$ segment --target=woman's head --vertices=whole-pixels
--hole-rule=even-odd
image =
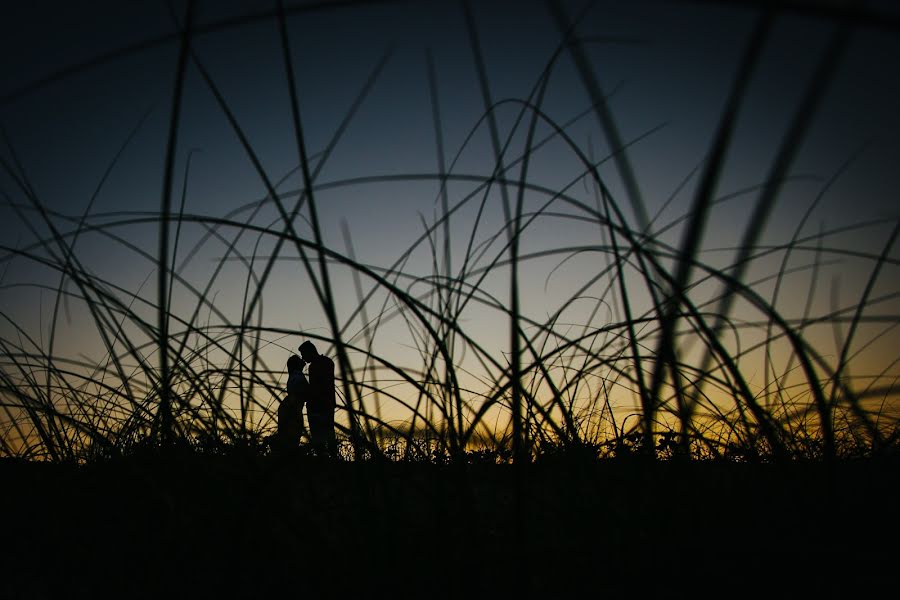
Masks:
[[[302,371],[304,363],[304,361],[299,355],[293,354],[287,359],[287,368],[289,372],[294,371]]]

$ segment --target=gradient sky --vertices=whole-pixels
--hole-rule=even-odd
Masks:
[[[326,246],[345,252],[341,223],[346,222],[359,261],[389,268],[416,240],[441,209],[436,181],[330,185],[356,177],[437,173],[438,157],[428,78],[428,52],[434,61],[445,158],[455,174],[489,176],[495,166],[477,71],[463,11],[459,2],[431,1],[301,10],[303,3],[290,3],[288,24],[307,149],[316,158],[328,144],[379,61],[388,57],[375,83],[317,177],[317,202]],[[0,26],[0,123],[4,132],[0,155],[16,174],[0,173],[0,235],[6,247],[23,248],[50,232],[16,182],[24,174],[42,206],[77,220],[90,204],[89,222],[98,224],[121,218],[107,213],[159,212],[179,39],[167,2],[32,2],[5,3]],[[624,141],[646,208],[662,241],[678,246],[681,229],[664,227],[687,212],[698,178],[690,175],[706,156],[741,54],[758,14],[752,3],[674,2],[595,2],[576,28]],[[896,191],[900,188],[900,12],[887,2],[869,4],[885,18],[856,25],[796,157],[760,244],[789,242],[799,219],[845,162],[855,160],[826,191],[803,231],[809,235],[860,222],[862,227],[825,238],[824,245],[880,254],[900,214]],[[274,2],[196,2],[194,52],[214,80],[273,183],[290,174],[278,191],[297,190],[301,182]],[[722,197],[762,184],[818,61],[841,22],[799,9],[780,14],[748,89],[716,196]],[[178,209],[189,154],[193,152],[186,182],[186,213],[233,218],[264,227],[278,223],[271,203],[251,219],[252,204],[266,197],[265,187],[195,64],[188,64],[174,170],[173,209]],[[472,2],[493,101],[527,98],[561,39],[544,1]],[[264,293],[266,326],[299,331],[295,337],[268,336],[267,355],[274,366],[302,340],[302,331],[327,335],[326,322],[302,274],[295,249],[285,250]],[[546,115],[560,124],[581,115],[566,131],[582,151],[598,159],[611,150],[569,53],[557,60],[542,104]],[[4,313],[46,346],[53,293],[17,284],[58,282],[58,276],[4,250],[0,299]],[[598,269],[596,257],[576,256],[554,271],[563,256],[526,263],[522,284],[525,313],[543,318]],[[77,255],[96,275],[149,299],[156,297],[155,265],[98,234],[85,234],[78,242]],[[702,245],[704,259],[717,266],[729,265],[759,191],[742,194],[716,207]],[[843,255],[821,272],[814,313],[853,306],[875,264]],[[544,218],[522,234],[522,252],[598,243],[596,228],[559,218]],[[556,140],[532,155],[529,179],[556,191],[578,179],[584,169],[573,152]],[[103,354],[81,308],[71,306],[72,322],[61,326],[55,354],[99,358]],[[211,293],[232,322],[239,321],[247,269],[233,261]],[[465,321],[481,342],[499,356],[508,349],[507,324],[492,311],[471,310]],[[224,250],[222,243],[208,243],[184,266],[183,277],[202,288]],[[451,219],[453,265],[460,265],[474,222],[478,197]],[[788,317],[800,316],[811,280],[808,269],[791,277],[778,307]],[[380,332],[379,352],[402,362],[415,360],[401,322]],[[114,229],[154,257],[158,252],[158,222]],[[504,217],[495,191],[473,236],[477,245],[500,231]],[[334,274],[338,314],[348,316],[357,304],[351,276],[338,268]],[[897,294],[899,250],[893,248],[873,296]],[[633,226],[637,227],[613,160],[599,169]],[[896,331],[873,346],[872,370],[884,368],[897,359]],[[430,275],[433,255],[426,243],[417,248],[404,270],[411,275]],[[507,137],[520,107],[511,101],[496,109],[501,138]],[[185,224],[176,263],[204,233],[199,225]],[[196,303],[176,285],[172,311],[187,317]],[[505,276],[484,281],[484,289],[505,302],[508,292]],[[451,204],[460,201],[476,184],[456,181],[447,186]],[[779,262],[757,261],[748,278],[776,273]],[[594,206],[588,182],[579,180],[568,192]],[[898,315],[895,297],[872,308],[877,314]],[[524,127],[514,135],[509,156],[518,157],[524,144]],[[809,265],[813,253],[799,251],[791,266]],[[526,211],[539,207],[546,197],[526,195]],[[586,4],[562,2],[571,20]],[[104,174],[134,129],[135,133],[104,180]],[[56,226],[70,232],[75,225],[57,215]],[[240,251],[251,254],[257,237],[247,238]],[[488,257],[501,252],[503,236],[489,247]],[[185,2],[174,2],[174,15],[183,19]],[[264,239],[258,253],[267,257],[273,243]],[[812,334],[833,345],[831,330]],[[299,234],[312,237],[308,225],[297,220]],[[771,293],[771,282],[758,286],[761,294]],[[13,330],[5,323],[0,330],[9,340]],[[152,323],[153,310],[137,308]],[[636,290],[637,306],[648,305]],[[551,132],[542,124],[538,140]]]

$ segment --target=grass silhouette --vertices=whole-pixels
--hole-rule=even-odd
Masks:
[[[109,583],[136,594],[161,592],[157,568],[195,592],[227,593],[235,583],[220,576],[222,564],[234,562],[240,590],[274,594],[285,581],[299,592],[322,593],[335,583],[395,593],[444,581],[448,594],[574,591],[599,563],[606,565],[592,589],[624,594],[647,571],[660,576],[652,588],[665,591],[695,557],[728,543],[742,562],[762,553],[815,570],[851,545],[861,553],[836,559],[850,573],[867,561],[890,561],[870,549],[880,536],[864,526],[840,528],[831,513],[840,505],[855,519],[880,508],[897,483],[897,361],[875,376],[850,373],[867,347],[896,334],[896,218],[878,253],[838,244],[841,234],[873,231],[867,221],[808,233],[817,205],[855,160],[830,175],[785,244],[764,245],[763,234],[786,185],[799,178],[794,163],[854,31],[878,22],[897,35],[896,18],[863,9],[760,2],[709,146],[695,173],[689,210],[668,222],[649,212],[630,150],[657,130],[629,139],[622,134],[577,27],[592,6],[571,17],[563,3],[548,0],[547,10],[560,42],[526,97],[497,99],[492,92],[476,3],[460,3],[483,111],[454,155],[445,148],[439,65],[429,51],[425,58],[437,169],[324,179],[331,160],[392,59],[392,50],[378,55],[335,131],[319,152],[310,149],[290,20],[311,11],[358,10],[364,2],[285,4],[217,22],[196,22],[194,1],[171,13],[178,33],[146,39],[55,72],[4,95],[4,105],[58,82],[155,47],[176,46],[159,210],[94,211],[94,201],[147,120],[146,114],[129,133],[83,212],[74,215],[49,207],[36,191],[8,138],[3,203],[29,229],[29,241],[0,243],[2,268],[21,263],[54,277],[5,285],[8,294],[32,286],[53,300],[49,322],[32,331],[3,308],[0,344],[0,452],[11,489],[32,489],[28,506],[6,497],[3,515],[27,512],[8,532],[9,539],[28,539],[8,564],[16,565],[15,594],[91,593],[90,567],[56,555],[65,536],[88,540],[85,560],[107,557],[128,536],[144,539],[133,556],[108,558]],[[772,156],[764,181],[727,195],[719,191],[750,84],[778,20],[799,10],[835,27]],[[292,169],[276,179],[197,44],[197,39],[262,23],[272,26],[291,112]],[[272,456],[264,441],[272,431],[286,357],[302,339],[311,339],[337,363],[340,459],[326,462],[302,448],[291,458]],[[423,183],[437,190],[433,219],[421,215],[421,234],[388,266],[358,259],[348,224],[342,220],[343,248],[330,245],[322,226],[321,198],[331,192]],[[267,194],[221,215],[190,211],[193,152],[183,153],[187,78],[201,82]],[[262,318],[284,265],[299,270],[325,326],[303,331]],[[523,282],[538,265],[552,262],[547,281],[586,256],[593,260],[592,275],[538,319],[529,309]],[[712,260],[703,244],[714,210],[737,199],[753,204],[730,263]],[[820,273],[844,258],[865,266],[865,282],[854,298],[819,314],[812,310]],[[90,237],[152,269],[139,288],[100,274],[83,259],[81,240]],[[568,121],[558,121],[544,107],[553,74],[569,60],[591,103]],[[78,305],[103,344],[101,361],[58,352],[62,315]],[[549,186],[533,175],[542,148],[562,148],[579,172],[566,184]],[[530,246],[530,232],[558,221],[595,230],[597,242]],[[594,117],[610,150],[597,158],[593,145],[577,144],[569,126]],[[490,141],[489,174],[468,172],[458,165],[479,136]],[[238,318],[216,296],[237,265],[244,269]],[[792,276],[810,278],[802,315],[782,313]],[[504,344],[486,346],[472,308],[505,327]],[[42,592],[33,552],[61,567],[64,575]],[[78,518],[59,515],[56,488],[79,491],[67,506]],[[402,356],[383,349],[401,327],[410,341]],[[725,558],[709,558],[709,582],[729,577]],[[820,329],[834,331],[834,356],[812,342]],[[149,226],[156,234],[155,253],[132,237]],[[191,269],[200,256],[217,257],[199,282]],[[877,584],[884,576],[876,568],[867,583],[847,577],[847,586]],[[298,562],[322,569],[315,576],[291,571]],[[498,227],[487,206],[498,198],[503,214]],[[404,553],[402,569],[378,546]],[[431,272],[409,266],[424,252]],[[347,583],[347,571],[373,578]],[[803,583],[824,593],[825,581]],[[661,547],[685,555],[672,560]],[[796,528],[793,540],[779,524]]]
[[[180,34],[140,43],[69,68],[6,96],[6,100],[153,44],[174,43],[178,47],[159,212],[95,213],[92,200],[79,217],[53,211],[37,196],[16,159],[3,165],[14,186],[6,204],[28,224],[36,240],[18,247],[4,246],[5,262],[25,261],[59,274],[59,285],[44,288],[56,297],[46,345],[6,316],[14,336],[4,338],[4,455],[82,461],[123,452],[134,443],[235,444],[262,437],[272,422],[271,396],[279,391],[279,370],[267,364],[260,349],[266,337],[306,333],[268,326],[262,319],[262,304],[273,272],[283,260],[299,260],[327,324],[326,332],[308,335],[329,348],[339,364],[343,436],[354,455],[382,454],[398,440],[405,446],[437,444],[437,452],[453,459],[475,449],[526,462],[547,448],[592,446],[608,454],[638,447],[653,457],[661,447],[685,456],[763,458],[833,458],[892,452],[897,442],[896,414],[884,412],[895,396],[891,368],[859,390],[846,375],[860,326],[884,322],[887,336],[896,324],[896,317],[868,314],[897,294],[872,295],[887,268],[892,268],[896,226],[879,255],[825,245],[838,231],[803,234],[812,206],[787,244],[775,249],[757,244],[847,42],[852,21],[837,27],[793,115],[763,183],[742,193],[757,200],[732,263],[722,266],[703,262],[701,241],[713,207],[729,198],[715,197],[746,91],[779,11],[764,9],[748,39],[713,140],[700,169],[690,211],[667,225],[649,218],[627,150],[641,140],[623,141],[575,28],[561,4],[547,3],[562,40],[526,99],[493,101],[473,7],[463,2],[463,13],[485,112],[449,165],[443,146],[437,70],[429,54],[429,86],[439,171],[320,181],[320,175],[390,59],[390,52],[377,62],[325,150],[311,157],[306,148],[287,17],[318,6],[284,8],[194,30],[191,13],[174,14]],[[262,19],[276,24],[290,101],[298,167],[275,182],[193,43],[194,37],[212,30],[245,26]],[[346,251],[325,245],[315,195],[339,188],[372,186],[386,182],[430,182],[438,185],[440,208],[416,242],[388,267],[365,264],[354,256],[351,236],[344,222]],[[200,77],[267,192],[267,197],[222,216],[186,212],[192,153],[188,153],[182,185],[175,182],[184,81],[190,71]],[[871,264],[871,275],[853,308],[795,320],[778,311],[779,292],[792,274],[790,257],[815,245],[815,258],[799,270],[818,272],[833,258],[851,253]],[[593,112],[614,151],[596,160],[541,108],[554,68],[570,55],[592,103],[571,122]],[[598,255],[603,265],[586,284],[538,321],[522,311],[520,273],[546,257],[560,261],[554,272],[586,253]],[[78,241],[97,235],[155,265],[156,301],[96,274],[79,258]],[[54,352],[60,308],[77,301],[86,308],[108,354],[102,365],[85,364]],[[564,215],[566,219],[597,227],[602,244],[530,251],[523,243],[532,227]],[[528,176],[535,152],[548,143],[562,144],[581,167],[580,175],[562,188],[548,188]],[[237,320],[215,307],[214,290],[234,261],[247,266],[242,316]],[[464,326],[464,311],[475,305],[508,322],[508,347],[486,347]],[[420,364],[403,364],[375,349],[380,329],[399,318],[415,341]],[[474,135],[488,128],[495,166],[489,176],[460,172],[455,165]],[[828,360],[805,339],[806,328],[847,323],[837,359]],[[735,321],[734,306],[753,311],[765,325],[765,337],[740,352],[723,340],[730,329],[738,339],[754,324]],[[189,262],[212,243],[226,246],[204,286],[183,276]],[[602,306],[614,306],[605,324],[561,325],[562,317],[588,298],[597,298],[590,320]],[[755,291],[761,281],[745,277],[753,264],[774,255],[782,258],[770,299]],[[764,391],[754,391],[740,359],[762,347],[766,358]],[[332,282],[338,272],[354,280],[357,308],[340,314]],[[499,191],[504,214],[502,226],[479,245],[487,201]],[[150,224],[159,230],[155,255],[128,240],[128,228]],[[430,248],[433,275],[426,277],[403,271],[412,254]],[[617,199],[598,168],[610,162],[624,180],[625,202]],[[460,356],[480,363],[484,390],[462,388],[469,374]],[[624,413],[609,400],[614,388],[637,397],[636,413]],[[510,280],[506,295],[490,295],[483,283],[497,275]],[[503,138],[497,118],[499,109],[516,111],[515,123]],[[386,401],[403,408],[406,417],[384,421],[381,406]],[[457,214],[478,204],[469,231],[459,231]],[[452,265],[450,242],[469,239],[460,264]],[[191,297],[187,314],[173,309],[175,288]],[[476,186],[462,198],[452,198],[447,188],[456,181]],[[594,207],[573,193],[574,186],[590,182]],[[107,167],[109,175],[143,123],[143,118]],[[525,193],[547,198],[537,210],[526,212]],[[771,361],[778,344],[791,347],[782,366]],[[404,382],[413,396],[390,393],[387,381]],[[677,248],[663,243],[663,232],[682,231]],[[198,241],[183,238],[190,224],[207,231]],[[274,208],[276,221],[258,225],[255,215]],[[299,171],[301,188],[278,191]],[[242,254],[241,243],[256,237],[254,255]],[[699,358],[684,358],[692,345],[703,348]],[[711,283],[721,287],[716,298],[704,297]],[[261,244],[273,244],[266,257],[256,255]],[[626,205],[636,214],[634,224],[625,216]],[[203,312],[216,323],[200,324]],[[309,236],[294,223],[304,220]]]

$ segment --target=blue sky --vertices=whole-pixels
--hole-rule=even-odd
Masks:
[[[288,25],[306,144],[314,168],[373,70],[386,55],[383,68],[316,179],[316,199],[326,246],[346,254],[342,223],[348,227],[357,259],[376,268],[390,268],[435,220],[441,208],[436,141],[426,55],[433,56],[446,167],[458,156],[453,175],[489,177],[495,164],[469,32],[459,2],[387,2],[306,12],[290,2]],[[86,7],[56,1],[7,6],[0,37],[4,76],[0,80],[0,120],[6,135],[0,155],[17,175],[1,174],[0,233],[9,247],[24,248],[49,230],[32,209],[13,210],[30,202],[15,180],[23,174],[60,231],[72,231],[102,180],[87,219],[92,225],[159,212],[178,48],[177,26],[165,2],[95,2]],[[677,247],[682,229],[664,227],[687,212],[698,180],[692,173],[704,160],[757,12],[752,3],[599,2],[588,8],[576,29],[623,140],[645,204],[660,241]],[[856,26],[792,164],[760,244],[789,242],[801,216],[848,159],[857,158],[825,192],[803,231],[808,235],[854,223],[869,224],[822,242],[854,252],[880,253],[898,217],[900,125],[900,35],[894,27]],[[771,165],[812,74],[840,22],[788,10],[778,17],[747,90],[716,196],[735,198],[716,206],[701,246],[703,259],[718,268],[730,264]],[[292,205],[302,184],[277,21],[264,2],[196,2],[194,51],[217,86],[269,177]],[[279,222],[271,201],[251,218],[250,205],[266,197],[266,188],[194,63],[188,64],[174,166],[173,207],[177,210],[184,184],[186,214],[235,219],[264,228]],[[492,100],[508,100],[495,110],[501,140],[509,135],[519,110],[560,41],[560,34],[543,2],[472,2]],[[307,331],[328,336],[327,322],[292,246],[284,248],[263,294],[265,327],[298,331],[295,337],[266,334],[268,359],[275,368]],[[611,151],[571,56],[564,52],[555,64],[542,106],[547,117],[561,124],[582,114],[566,130],[580,151],[599,160]],[[522,264],[523,310],[544,319],[598,270],[599,254],[581,253],[555,268],[566,254]],[[155,264],[96,232],[79,237],[77,252],[88,270],[142,298],[155,299]],[[59,275],[7,253],[1,299],[10,318],[46,338],[53,293],[17,284],[58,283]],[[556,138],[530,156],[529,182],[573,197],[593,207],[596,201],[576,154]],[[460,269],[469,239],[489,246],[481,267],[502,252],[503,201],[494,187],[478,227],[474,226],[480,195],[466,202],[450,220],[453,267]],[[597,226],[571,219],[582,211],[558,201],[521,236],[522,252],[599,244]],[[875,264],[843,253],[822,269],[814,298],[817,312],[853,305]],[[240,321],[248,270],[233,259],[209,291],[232,324]],[[472,308],[463,317],[476,338],[499,358],[508,348],[508,325],[495,311]],[[66,354],[103,355],[87,313],[76,306],[55,351]],[[225,251],[223,242],[206,241],[184,267],[184,279],[202,290]],[[415,364],[414,337],[397,317],[380,332],[378,353]],[[808,268],[789,278],[777,308],[790,317],[801,314],[813,279]],[[158,253],[159,224],[153,220],[108,228],[153,256]],[[358,305],[351,272],[333,269],[337,314],[348,318]],[[614,160],[598,168],[633,227],[637,227]],[[433,256],[428,243],[419,245],[402,268],[410,278],[431,275]],[[896,294],[897,250],[893,249],[875,293]],[[498,269],[480,287],[507,303],[508,270]],[[195,222],[183,225],[176,263],[207,231]],[[248,235],[239,244],[242,253],[270,256],[273,238]],[[176,283],[172,312],[188,318],[197,300]],[[463,200],[476,183],[451,180],[446,189],[451,205]],[[521,157],[528,120],[513,135],[506,163]],[[778,272],[778,261],[755,261],[747,280]],[[650,306],[637,278],[628,279],[637,308]],[[312,239],[306,206],[296,224],[299,235]],[[526,214],[548,198],[532,191],[524,196]],[[416,175],[416,180],[386,182],[352,178]],[[797,252],[792,266],[810,265],[813,252]],[[886,315],[898,314],[896,298],[876,307]],[[586,6],[583,2],[563,2],[570,19]],[[138,302],[135,310],[152,323],[156,313]],[[88,62],[122,48],[133,49],[93,65]],[[77,69],[45,81],[48,76],[79,64]],[[117,163],[103,176],[134,130]],[[588,316],[572,308],[573,323]],[[541,123],[536,140],[552,131]],[[771,293],[772,282],[758,286],[761,293]],[[894,359],[881,351],[881,367]],[[173,8],[181,20],[185,2]]]

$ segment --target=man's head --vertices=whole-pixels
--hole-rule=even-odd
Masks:
[[[287,368],[289,372],[302,371],[304,363],[303,359],[295,354],[292,354],[287,361]]]
[[[307,340],[301,344],[298,348],[303,358],[307,362],[311,362],[314,358],[318,356],[317,350],[311,341]]]

